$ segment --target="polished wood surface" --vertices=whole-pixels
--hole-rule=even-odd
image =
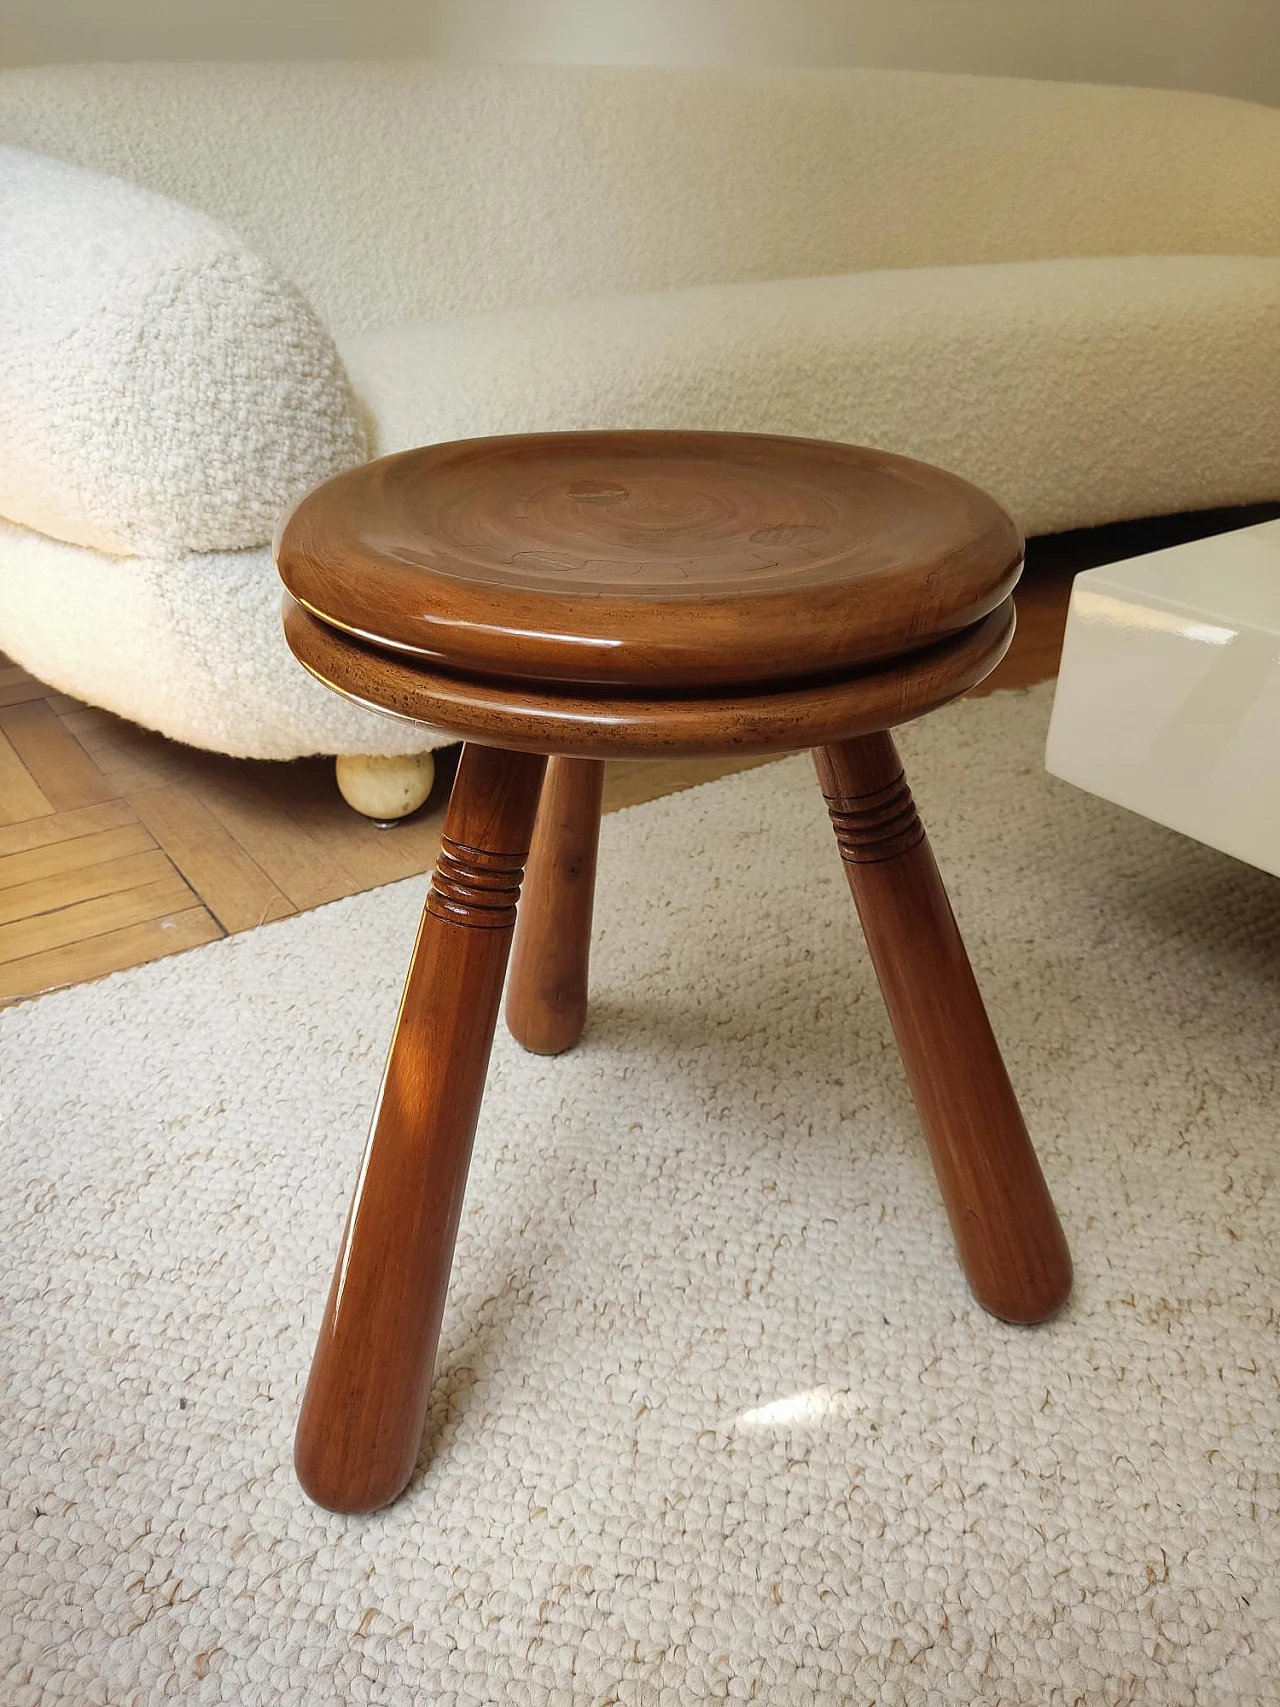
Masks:
[[[1021,542],[991,501],[928,469],[844,447],[706,435],[564,435],[438,448],[352,472],[302,501],[279,541],[286,640],[311,674],[358,702],[466,736],[462,768],[299,1425],[297,1470],[311,1497],[342,1511],[366,1510],[396,1496],[414,1465],[510,927],[540,772],[506,772],[552,760],[508,1010],[512,1033],[529,1048],[552,1054],[576,1042],[586,1017],[591,905],[604,757],[767,751],[810,745],[970,1283],[984,1307],[1014,1322],[1040,1321],[1060,1305],[1070,1285],[1070,1258],[887,728],[953,699],[990,673],[1009,646]],[[501,955],[473,913],[491,859],[505,928]],[[762,668],[757,612],[786,589],[769,631],[786,663]],[[441,633],[409,652],[438,618]]]
[[[346,1512],[369,1511],[396,1497],[412,1474],[423,1431],[442,1313],[474,1134],[544,767],[541,759],[472,747],[462,755],[375,1113],[335,1271],[297,1430],[295,1464],[303,1488],[320,1505]]]
[[[545,1055],[560,1054],[579,1040],[586,1020],[591,927],[605,767],[600,761],[558,757],[549,762],[521,898],[505,1012],[509,1031],[526,1050]]]
[[[940,706],[976,685],[993,669],[1010,645],[1015,622],[1011,597],[968,629],[897,659],[868,664],[850,675],[753,693],[655,697],[572,694],[442,674],[420,662],[367,645],[320,621],[286,596],[284,627],[289,646],[313,676],[356,702],[455,733],[464,739],[525,751],[599,758],[794,751],[901,723]]]
[[[978,488],[936,468],[868,448],[768,435],[679,432],[583,432],[479,439],[409,451],[342,473],[305,497],[279,528],[275,550],[282,578],[297,601],[322,620],[359,638],[416,654],[438,670],[471,676],[640,691],[770,683],[844,670],[920,647],[972,625],[1008,598],[1022,565],[1022,541],[1008,516]]]
[[[925,1132],[963,1266],[975,1296],[985,1309],[1011,1322],[1032,1323],[1051,1315],[1066,1298],[1072,1279],[1066,1243],[992,1031],[966,952],[891,736],[884,733],[822,749],[813,755],[850,886]]]

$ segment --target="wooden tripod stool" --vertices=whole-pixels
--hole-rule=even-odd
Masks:
[[[295,1466],[307,1494],[335,1511],[364,1512],[393,1499],[410,1479],[419,1449],[464,1188],[526,861],[531,861],[506,1010],[511,1031],[527,1048],[553,1054],[574,1044],[582,1029],[604,759],[812,749],[846,872],[907,1070],[969,1284],[984,1308],[1015,1323],[1046,1318],[1070,1289],[1069,1255],[888,729],[961,695],[994,668],[1010,641],[1022,541],[1006,513],[968,483],[918,462],[842,445],[766,436],[686,433],[558,433],[469,441],[389,457],[329,480],[294,509],[277,538],[288,644],[313,676],[356,701],[466,738],[298,1427]]]

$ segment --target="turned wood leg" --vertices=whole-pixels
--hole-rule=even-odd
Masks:
[[[597,850],[605,767],[601,761],[561,757],[550,761],[540,804],[520,909],[506,1008],[506,1020],[511,1033],[525,1049],[553,1056],[571,1047],[581,1036],[587,1012],[589,955]]]
[[[422,1435],[450,1267],[521,883],[546,760],[468,745],[462,755],[368,1141],[347,1222],[298,1425],[294,1461],[303,1489],[319,1504],[344,1513],[372,1510],[396,1497],[412,1474]]]
[[[819,748],[813,754],[850,886],[928,1141],[962,1263],[977,1301],[995,1316],[1021,1323],[1042,1320],[1063,1304],[1071,1285],[1071,1262],[1062,1231],[1015,1098],[942,883],[891,737],[883,733]]]

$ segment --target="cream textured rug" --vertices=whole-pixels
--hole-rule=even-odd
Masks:
[[[555,1062],[526,1057],[500,1035],[471,1180],[424,1459],[405,1499],[379,1516],[349,1521],[311,1509],[291,1481],[290,1431],[424,886],[412,880],[0,1015],[5,1067],[3,1553],[1,1698],[8,1707],[47,1703],[409,1704],[808,1703],[1274,1703],[1280,1693],[1280,1148],[1275,1080],[1280,889],[1273,880],[1046,778],[1040,769],[1048,690],[965,703],[902,734],[916,789],[1076,1254],[1075,1300],[1047,1329],[1015,1330],[984,1317],[966,1295],[808,760],[787,761],[605,820],[593,1022],[580,1050]]]

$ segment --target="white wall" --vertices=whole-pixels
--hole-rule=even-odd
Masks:
[[[461,58],[508,57],[541,60],[860,65],[948,70],[1197,88],[1280,103],[1280,0],[638,0],[433,0],[433,50]]]
[[[269,58],[431,54],[462,59],[564,60],[584,62],[856,64],[950,69],[1200,88],[1280,103],[1280,0],[0,0],[0,65],[110,58]]]

